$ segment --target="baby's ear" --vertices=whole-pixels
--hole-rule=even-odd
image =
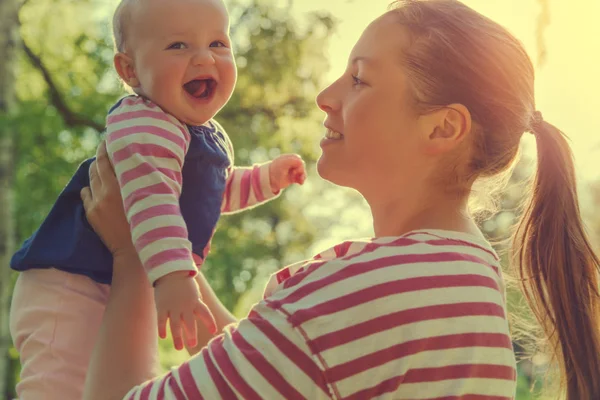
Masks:
[[[119,52],[114,55],[114,65],[116,70],[118,74],[125,84],[133,88],[139,87],[140,83],[136,75],[133,60],[130,56],[124,53]]]

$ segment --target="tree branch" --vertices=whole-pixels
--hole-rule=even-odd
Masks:
[[[50,101],[62,117],[66,125],[70,127],[80,126],[84,126],[92,128],[99,132],[104,130],[104,125],[98,123],[91,119],[73,112],[64,101],[50,73],[39,56],[35,55],[22,38],[21,39],[22,47],[31,63],[42,75],[49,89],[49,93]]]
[[[544,34],[546,30],[549,26],[551,21],[550,12],[550,7],[549,0],[537,0],[541,8],[540,14],[538,15],[536,27],[537,54],[537,63],[539,67],[545,64],[547,57],[547,49],[546,44],[544,38]]]

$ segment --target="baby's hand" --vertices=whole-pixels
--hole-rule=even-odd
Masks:
[[[269,166],[270,184],[273,193],[277,193],[281,190],[286,188],[293,183],[303,184],[306,178],[305,163],[299,155],[295,154],[284,154],[274,159]]]
[[[174,345],[177,350],[183,349],[182,332],[189,347],[195,347],[197,343],[197,327],[196,322],[203,322],[213,335],[216,331],[216,325],[214,317],[206,305],[202,301],[200,292],[196,281],[186,272],[175,272],[162,277],[156,282],[154,290],[158,319],[159,336],[164,339],[166,335],[167,318],[169,321]]]

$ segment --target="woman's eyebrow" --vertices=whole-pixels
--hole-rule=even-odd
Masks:
[[[373,66],[377,62],[372,58],[364,56],[356,56],[358,57],[354,57],[351,61],[351,64],[354,65],[358,63],[358,62],[362,62],[366,64],[368,66]]]

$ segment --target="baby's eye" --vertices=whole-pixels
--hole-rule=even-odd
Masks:
[[[222,41],[213,41],[210,45],[210,47],[228,47],[227,44]]]
[[[169,49],[178,49],[176,50],[184,49],[187,47],[184,42],[176,42],[171,44],[166,48]]]

